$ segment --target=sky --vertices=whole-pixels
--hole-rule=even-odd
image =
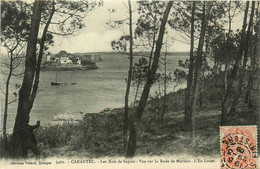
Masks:
[[[110,16],[112,20],[121,20],[127,18],[128,12],[126,6],[127,6],[126,1],[116,0],[104,0],[103,6],[98,8],[93,11],[85,18],[84,22],[86,26],[84,29],[77,32],[72,36],[66,38],[58,36],[55,37],[54,42],[55,40],[54,46],[50,47],[49,51],[54,54],[59,52],[61,50],[66,50],[67,52],[74,53],[79,52],[77,53],[94,52],[106,52],[113,51],[111,47],[111,41],[120,39],[118,38],[123,35],[123,32],[128,32],[128,29],[126,26],[124,30],[120,29],[115,30],[107,28],[106,24],[109,20]],[[179,33],[168,28],[170,36],[174,38],[175,40],[171,42],[170,46],[168,47],[168,51],[173,52],[178,52],[189,51],[190,46],[182,42],[185,35],[180,36],[182,35]],[[241,14],[234,18],[234,21],[232,25],[233,29],[241,29],[243,16]],[[137,5],[136,1],[132,1],[132,9],[135,10],[137,9]],[[115,14],[109,15],[108,9],[115,9]],[[137,20],[137,12],[133,12],[133,20]]]
[[[112,14],[111,17],[112,20],[118,20],[127,18],[127,9],[124,5],[123,1],[118,1],[120,0],[115,1],[105,0],[103,6],[98,8],[91,12],[91,14],[85,18],[84,22],[86,26],[84,29],[79,31],[72,36],[65,38],[56,36],[54,40],[55,41],[54,46],[50,47],[49,51],[52,53],[57,53],[61,50],[65,50],[68,52],[73,53],[77,52],[81,53],[88,52],[104,52],[113,51],[111,47],[111,41],[118,40],[123,33],[128,31],[127,29],[121,30],[123,29],[118,29],[114,30],[107,27],[106,24],[109,20],[109,14],[108,10],[112,8],[116,10],[116,13]],[[189,46],[179,42],[175,42],[167,49],[170,51],[189,51]],[[134,11],[137,7],[136,1],[132,3],[132,8]],[[135,19],[136,15],[137,16],[136,12],[133,14]]]
[[[84,19],[84,24],[87,26],[76,32],[72,35],[67,37],[63,37],[55,35],[54,38],[54,45],[49,48],[49,52],[53,54],[57,53],[61,50],[66,50],[67,52],[74,53],[100,52],[106,52],[113,51],[111,47],[111,41],[117,40],[122,36],[124,32],[128,32],[127,26],[123,29],[112,29],[107,27],[106,24],[111,16],[111,20],[119,20],[126,19],[128,14],[127,8],[125,6],[127,1],[115,0],[104,0],[103,6],[97,8],[93,11]],[[190,46],[188,44],[182,43],[183,39],[181,35],[175,31],[169,28],[169,35],[175,39],[168,48],[168,52],[176,52],[189,51]],[[237,28],[241,29],[242,21],[242,15],[235,18],[233,25],[232,23],[233,28]],[[135,10],[137,9],[137,3],[134,1],[132,1],[132,9]],[[115,13],[109,16],[109,9],[115,9]],[[133,12],[133,20],[137,20],[137,12]],[[5,51],[1,49],[1,53],[5,53]]]
[[[55,36],[54,43],[55,41],[54,46],[50,48],[50,52],[56,53],[60,51],[61,50],[65,50],[72,53],[75,52],[88,52],[107,51],[111,51],[111,47],[110,44],[112,40],[113,39],[117,39],[120,35],[120,31],[118,30],[109,30],[105,28],[105,24],[109,19],[109,15],[108,9],[114,7],[120,8],[123,7],[121,3],[117,2],[113,2],[113,6],[112,7],[112,3],[106,2],[104,2],[104,6],[98,8],[93,11],[84,19],[84,24],[87,26],[80,30],[73,35],[65,38],[60,36]]]

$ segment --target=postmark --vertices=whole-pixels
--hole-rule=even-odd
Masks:
[[[224,168],[257,168],[257,126],[222,126],[224,127],[220,127],[220,133],[221,159],[221,167]]]

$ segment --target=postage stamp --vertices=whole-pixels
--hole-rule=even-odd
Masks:
[[[257,126],[222,126],[224,127],[220,127],[220,141],[221,151],[221,167],[224,168],[257,168]]]

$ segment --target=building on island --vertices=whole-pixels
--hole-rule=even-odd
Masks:
[[[55,55],[46,55],[46,61],[52,63],[63,64],[61,65],[66,64],[83,65],[92,64],[96,62],[103,61],[100,55],[82,54],[75,54],[67,53],[67,51],[63,50],[60,51],[60,52]]]

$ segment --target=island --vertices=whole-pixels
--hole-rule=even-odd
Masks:
[[[42,70],[45,71],[58,71],[77,70],[91,70],[98,69],[98,67],[95,61],[102,61],[102,58],[98,55],[78,54],[72,54],[67,52],[63,50],[61,50],[58,54],[54,55],[46,55],[45,59],[41,67]]]

